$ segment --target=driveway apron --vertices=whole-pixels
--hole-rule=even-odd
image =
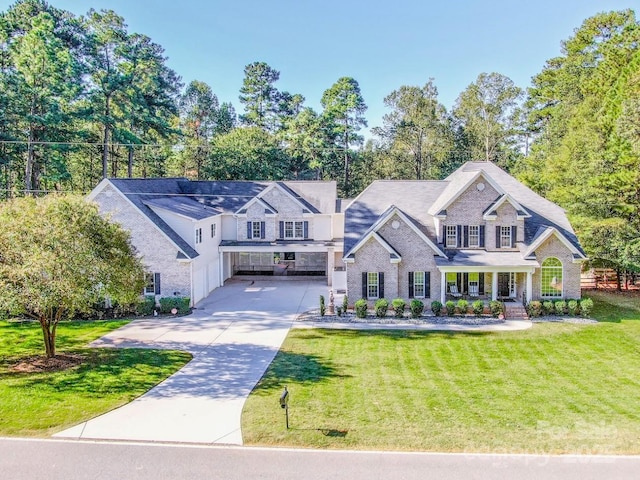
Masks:
[[[298,313],[317,307],[319,295],[327,293],[327,285],[319,281],[262,281],[232,280],[198,304],[193,314],[185,317],[136,320],[94,342],[93,347],[136,347],[187,350],[194,358],[181,370],[131,403],[64,431],[53,436],[69,438],[205,443],[242,444],[240,417],[245,400],[276,354]],[[274,409],[278,402],[274,398]]]

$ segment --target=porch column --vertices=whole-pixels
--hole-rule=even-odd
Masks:
[[[526,275],[526,299],[527,303],[531,302],[532,298],[532,272],[527,272]]]
[[[498,288],[498,272],[493,271],[495,272],[492,272],[492,299],[493,301],[497,300]]]
[[[218,271],[219,283],[218,287],[219,286],[223,286],[224,284],[224,254],[223,252],[219,252],[219,262],[218,267],[219,273]]]
[[[445,272],[441,272],[441,300],[440,300],[443,305],[446,303],[446,274]]]
[[[334,247],[327,247],[327,282],[328,286],[332,286],[333,276],[335,265]]]

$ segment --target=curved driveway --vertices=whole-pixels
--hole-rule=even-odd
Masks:
[[[323,281],[234,281],[216,290],[206,299],[199,303],[193,314],[185,317],[136,320],[94,342],[92,346],[161,348],[185,350],[193,354],[193,359],[181,370],[131,403],[57,434],[56,437],[74,438],[209,443],[242,444],[240,417],[245,400],[274,357],[286,336],[297,313],[317,307],[320,294],[327,296],[328,287]]]

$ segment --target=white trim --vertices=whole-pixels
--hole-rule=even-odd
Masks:
[[[99,193],[103,190],[107,183],[133,208],[140,213],[143,218],[147,221],[172,244],[186,257],[185,261],[192,261],[193,259],[189,257],[183,249],[179,246],[157,225],[134,204],[128,199],[126,195],[122,192],[108,179],[104,179],[87,197],[88,200],[94,201],[97,194],[92,197],[91,196],[94,192],[100,188]],[[106,212],[112,214],[116,212]]]
[[[346,257],[353,254],[362,247],[367,240],[375,233],[396,213],[403,221],[406,224],[439,256],[443,258],[447,258],[445,254],[421,231],[418,229],[398,207],[393,206],[389,209],[387,214],[381,217],[370,227],[368,232],[343,256]],[[393,253],[400,254],[394,250]]]
[[[538,266],[509,266],[505,265],[497,266],[484,265],[482,266],[438,266],[437,269],[444,273],[453,273],[476,272],[489,272],[487,273],[498,272],[502,273],[505,272],[529,273],[533,274]]]
[[[517,219],[522,219],[531,217],[527,210],[508,194],[503,194],[495,205],[491,206],[491,208],[483,215],[483,219],[488,220],[493,220],[491,213],[495,211],[507,200],[516,210],[516,212],[521,211],[526,213],[523,215],[517,214]]]
[[[524,252],[523,257],[526,258],[532,255],[538,247],[539,247],[554,234],[572,254],[578,255],[582,258],[578,260],[574,260],[574,263],[578,262],[582,260],[586,260],[586,257],[561,233],[557,229],[553,227],[547,227],[547,229],[530,245],[528,249]]]

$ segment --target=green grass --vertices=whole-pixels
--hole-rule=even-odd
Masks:
[[[86,361],[74,368],[61,372],[22,373],[14,371],[12,367],[21,360],[37,355],[44,355],[44,347],[40,325],[32,323],[0,322],[0,435],[13,436],[46,436],[113,409],[134,399],[179,369],[191,359],[190,353],[140,349],[86,349],[87,343],[128,322],[124,321],[80,322],[64,322],[58,327],[57,354],[81,354],[86,356]]]
[[[640,304],[634,302],[617,309],[610,303],[616,296],[594,296],[596,315],[603,315],[608,322],[593,325],[537,324],[529,331],[483,334],[383,331],[292,330],[278,355],[248,400],[243,413],[243,437],[247,444],[300,446],[306,447],[446,451],[557,453],[640,453],[640,375]],[[290,390],[290,430],[285,430],[283,411],[279,408],[278,399],[285,384]]]

